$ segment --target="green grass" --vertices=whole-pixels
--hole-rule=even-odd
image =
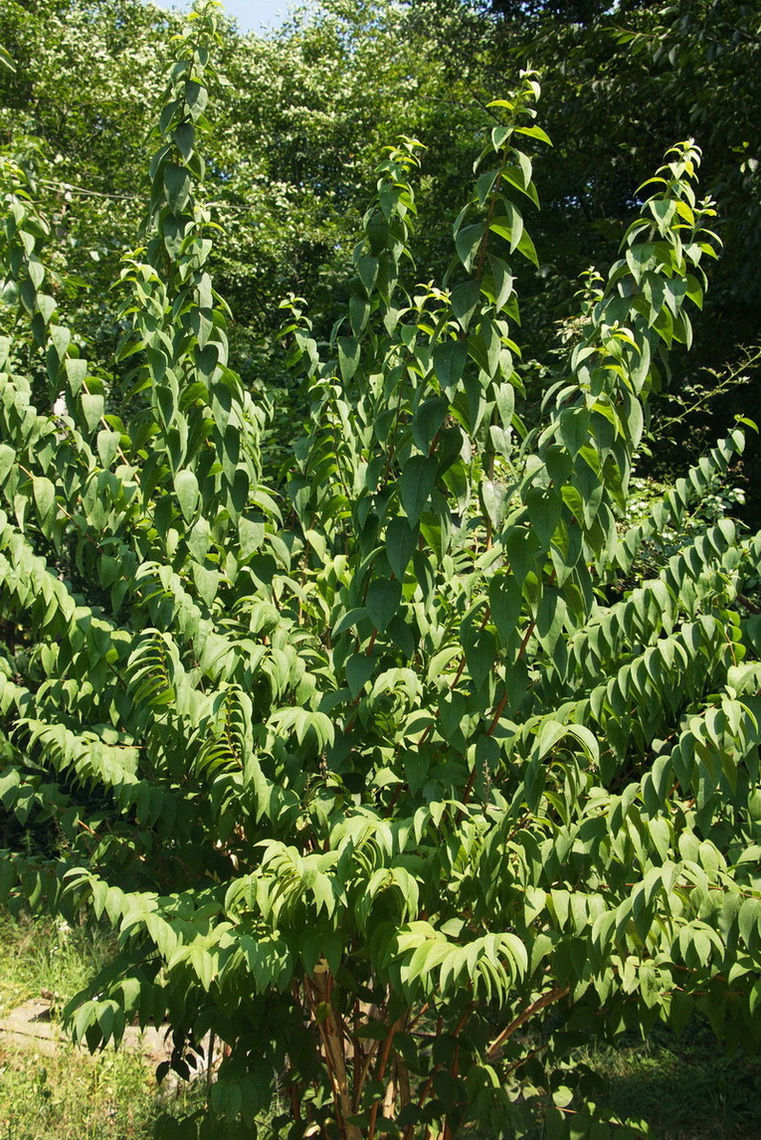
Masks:
[[[650,1124],[658,1140],[761,1140],[761,1059],[741,1055],[727,1056],[706,1026],[691,1025],[680,1039],[664,1028],[657,1028],[646,1042],[637,1041],[589,1054],[583,1059],[603,1078],[607,1095],[599,1101],[623,1117],[642,1118]]]
[[[692,1027],[679,1039],[664,1029],[654,1030],[647,1042],[630,1040],[619,1047],[587,1052],[580,1058],[601,1076],[606,1093],[597,1102],[621,1116],[647,1119],[657,1140],[761,1140],[761,1060],[723,1054],[707,1027]],[[157,1113],[166,1111],[179,1116],[200,1106],[204,1092],[200,1086],[168,1099],[160,1095],[150,1066],[133,1053],[109,1050],[93,1058],[65,1043],[53,1057],[10,1045],[0,1037],[0,1140],[149,1140]],[[52,992],[54,1009],[58,1009],[110,955],[112,945],[100,930],[0,917],[0,1017],[30,998]]]
[[[159,1091],[150,1064],[133,1052],[108,1050],[93,1057],[64,1042],[52,1056],[12,1044],[0,1037],[0,1140],[146,1140],[153,1135],[153,1122],[160,1111],[178,1115],[198,1107],[204,1093],[201,1087],[166,1097]],[[85,928],[70,930],[64,925],[2,917],[0,921],[0,1018],[25,1001],[51,992],[54,1011],[82,987],[88,975],[108,958],[111,947],[101,931]]]
[[[82,988],[88,977],[108,959],[113,946],[100,930],[89,928],[70,929],[66,923],[49,920],[12,919],[5,915],[0,916],[0,1017],[29,998],[39,997],[43,991],[53,994],[52,1004],[57,1008]]]
[[[155,1085],[141,1057],[111,1052],[88,1059],[68,1044],[49,1057],[25,1050],[0,1048],[0,1140],[135,1140],[151,1136],[155,1109]]]

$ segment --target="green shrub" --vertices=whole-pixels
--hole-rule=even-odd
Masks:
[[[521,390],[513,259],[536,259],[516,201],[535,200],[530,150],[549,141],[534,121],[538,84],[529,72],[505,101],[478,164],[475,194],[455,224],[455,260],[445,286],[406,287],[417,145],[409,139],[387,152],[356,255],[348,312],[328,344],[318,345],[294,300],[283,334],[313,405],[280,488],[263,486],[260,441],[271,409],[228,365],[225,309],[205,269],[213,235],[210,213],[196,202],[215,21],[207,7],[180,44],[156,134],[144,246],[124,259],[119,361],[133,361],[131,388],[122,391],[59,321],[42,254],[49,233],[22,165],[4,163],[5,368],[0,377],[0,605],[8,633],[2,660],[3,802],[25,825],[53,820],[62,838],[57,860],[9,849],[1,862],[3,897],[65,914],[87,907],[118,931],[119,953],[67,1010],[74,1037],[95,1048],[122,1035],[127,1019],[171,1024],[177,1072],[187,1072],[208,1030],[229,1045],[211,1094],[207,1120],[168,1125],[165,1135],[251,1135],[277,1084],[287,1110],[275,1127],[283,1137],[449,1137],[476,1121],[492,1136],[525,1136],[539,1118],[549,1137],[610,1136],[583,1069],[566,1063],[578,1043],[667,1019],[678,1028],[699,1008],[730,1043],[759,1040],[758,730],[761,627],[756,602],[761,536],[741,536],[726,517],[697,529],[652,578],[616,594],[645,541],[682,518],[744,446],[740,430],[719,444],[634,527],[621,534],[634,452],[646,429],[648,400],[667,381],[670,344],[691,341],[689,307],[701,304],[712,206],[695,200],[698,148],[686,142],[670,151],[606,281],[591,277],[576,338],[546,395],[542,425],[529,431],[515,406]]]

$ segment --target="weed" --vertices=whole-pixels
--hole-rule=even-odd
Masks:
[[[63,1045],[53,1055],[43,1057],[27,1050],[5,1049],[0,1052],[0,1140],[82,1140],[145,1140],[152,1135],[153,1123],[158,1111],[155,1080],[141,1056],[134,1053],[107,1051],[91,1059],[70,1045]],[[180,1115],[197,1107],[202,1091],[191,1089],[160,1105],[160,1111]]]

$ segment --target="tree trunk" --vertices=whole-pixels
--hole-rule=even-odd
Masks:
[[[344,1036],[340,1025],[330,1002],[330,975],[326,965],[321,969],[318,964],[314,977],[306,983],[314,990],[317,1001],[327,1009],[327,1014],[318,1022],[318,1026],[328,1069],[333,1087],[334,1100],[340,1140],[363,1140],[361,1131],[358,1126],[350,1123],[349,1119],[353,1114],[352,1099],[350,1091],[346,1061]]]

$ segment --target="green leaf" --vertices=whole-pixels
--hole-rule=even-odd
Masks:
[[[352,696],[355,700],[372,676],[377,663],[373,657],[365,654],[355,654],[346,662],[346,679]]]
[[[53,315],[57,308],[57,304],[53,297],[45,294],[39,293],[36,298],[37,306],[40,315],[45,326],[49,324]]]
[[[438,467],[436,459],[420,456],[413,456],[405,463],[400,479],[400,495],[403,507],[411,524],[418,522],[427,505],[435,485]]]
[[[505,541],[505,546],[510,569],[518,581],[523,581],[530,570],[534,569],[537,556],[540,548],[538,539],[535,533],[522,526],[514,526],[508,531]]]
[[[0,486],[4,483],[8,474],[13,468],[16,462],[16,454],[13,448],[6,444],[1,442],[0,447]]]
[[[546,449],[544,456],[547,472],[551,480],[562,487],[570,475],[572,465],[571,458],[566,450],[557,444],[553,444]]]
[[[515,128],[516,133],[536,139],[543,142],[549,146],[553,145],[550,138],[543,129],[537,126],[533,126],[527,127],[523,126],[519,126]]]
[[[357,296],[352,296],[349,302],[350,324],[355,337],[359,337],[364,329],[369,317],[371,309],[370,301],[363,297]]]
[[[520,239],[517,244],[517,250],[539,270],[540,264],[537,252],[533,241],[527,231],[524,231]]]
[[[174,135],[174,141],[183,158],[187,159],[193,151],[195,142],[195,136],[196,130],[191,122],[185,121],[180,124],[177,128]]]
[[[164,190],[170,207],[175,214],[181,213],[189,201],[192,188],[192,181],[187,168],[169,162],[164,169]]]
[[[481,630],[473,640],[466,642],[465,650],[467,666],[476,689],[481,689],[494,669],[497,655],[497,646],[495,636],[488,630]]]
[[[456,286],[452,291],[451,300],[453,313],[460,323],[462,329],[466,331],[479,302],[481,293],[479,282],[473,279]]]
[[[510,243],[510,252],[514,251],[518,247],[524,232],[524,224],[522,216],[515,206],[510,203],[504,203],[509,212],[503,216],[495,217],[490,224],[490,229],[505,239]]]
[[[480,492],[486,514],[493,528],[499,528],[503,515],[506,502],[506,485],[485,478],[481,483]]]
[[[590,414],[585,408],[575,408],[562,411],[559,418],[559,436],[573,458],[580,450],[587,443],[590,429]]]
[[[208,94],[207,89],[198,82],[194,80],[190,80],[185,83],[184,97],[193,119],[197,121],[205,109],[208,101]]]
[[[412,527],[406,518],[396,517],[389,523],[386,533],[386,554],[391,568],[397,579],[402,581],[417,546],[419,532],[417,527]]]
[[[342,615],[335,624],[332,631],[333,637],[337,637],[345,631],[357,625],[364,619],[368,618],[368,610],[364,607],[357,607]]]
[[[542,488],[534,486],[528,489],[525,495],[526,504],[533,529],[544,549],[548,548],[560,522],[562,507],[562,498],[558,489],[552,487],[548,488]]]
[[[513,417],[515,413],[515,390],[512,384],[497,384],[494,393],[494,400],[496,400],[497,410],[502,425],[502,429],[507,435],[512,429],[513,421]]]
[[[357,265],[357,271],[361,281],[367,291],[370,292],[374,289],[378,276],[379,264],[377,257],[366,256],[358,258]]]
[[[83,413],[88,429],[92,432],[100,422],[104,414],[105,408],[105,403],[103,395],[83,393],[80,398]]]
[[[49,339],[54,350],[59,362],[64,360],[69,349],[72,339],[70,331],[65,327],[56,325],[52,325],[49,330]]]
[[[74,398],[78,395],[87,376],[88,370],[87,361],[80,358],[73,359],[69,357],[65,362],[66,375],[71,394]]]
[[[48,478],[34,476],[33,481],[33,494],[39,518],[41,523],[45,521],[54,509],[55,503],[55,486]]]
[[[503,310],[513,291],[514,276],[510,273],[509,267],[505,261],[489,253],[488,263],[491,270],[494,283],[495,304],[498,311]]]
[[[0,68],[11,74],[15,74],[16,69],[12,58],[4,48],[0,47]]]
[[[192,573],[195,585],[199,595],[210,609],[217,594],[220,578],[219,571],[208,569],[195,562],[192,567]]]
[[[359,364],[360,356],[360,344],[355,338],[343,337],[338,338],[338,352],[339,368],[342,379],[346,384],[350,381],[356,372]]]
[[[243,561],[247,561],[261,546],[264,540],[265,530],[264,522],[259,520],[252,520],[245,518],[240,518],[238,525],[240,540],[240,556]]]
[[[201,516],[187,534],[187,542],[192,558],[199,563],[203,563],[209,550],[210,540],[210,528],[207,520]]]
[[[444,423],[449,407],[449,401],[442,397],[429,397],[418,406],[414,413],[412,423],[413,437],[418,448],[423,452],[428,452],[433,441]]]
[[[98,433],[97,442],[97,447],[98,453],[101,463],[104,468],[109,468],[116,457],[119,449],[120,441],[120,436],[118,432],[114,432],[108,429],[103,429]]]
[[[400,604],[402,591],[401,582],[397,579],[377,579],[371,583],[368,589],[365,603],[367,614],[379,632],[383,632],[387,627],[394,616]]]
[[[200,497],[198,483],[196,476],[192,471],[185,469],[178,472],[175,478],[175,491],[184,519],[188,524],[194,518],[198,505]]]
[[[455,241],[457,253],[467,272],[471,270],[483,236],[486,228],[486,222],[479,222],[460,229],[457,233]]]
[[[518,629],[522,605],[522,600],[521,578],[513,574],[500,574],[494,576],[489,585],[489,594],[491,617],[502,643],[509,643]]]
[[[450,340],[436,345],[433,352],[433,359],[435,374],[442,388],[451,400],[462,376],[468,355],[468,343],[464,340],[454,341]]]

